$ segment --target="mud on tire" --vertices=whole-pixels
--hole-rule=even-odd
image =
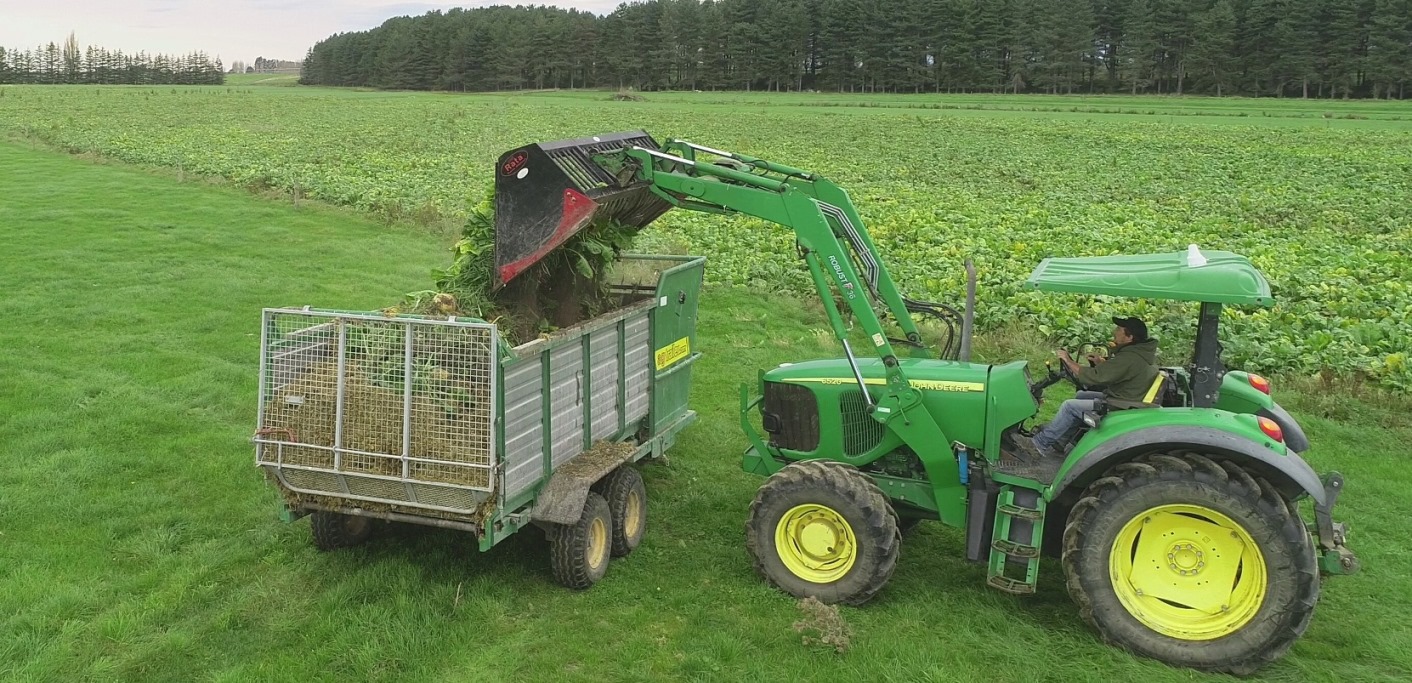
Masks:
[[[1063,561],[1068,592],[1078,606],[1081,615],[1108,643],[1175,666],[1245,675],[1284,655],[1308,626],[1320,591],[1313,544],[1303,523],[1272,485],[1232,463],[1189,452],[1148,455],[1116,467],[1091,485],[1070,511],[1063,537]],[[1183,639],[1167,635],[1143,623],[1126,608],[1115,591],[1111,558],[1120,531],[1134,518],[1161,505],[1196,505],[1220,514],[1242,527],[1258,548],[1265,564],[1264,596],[1253,616],[1226,634],[1198,639]]]
[[[770,584],[796,597],[814,597],[823,602],[859,605],[873,598],[889,580],[895,570],[900,551],[901,537],[896,517],[888,500],[871,478],[850,465],[827,461],[803,461],[790,464],[765,481],[751,504],[746,527],[746,544],[757,572]],[[826,507],[845,520],[855,540],[856,552],[851,568],[834,580],[824,583],[809,581],[787,568],[776,543],[777,531],[786,515],[799,506],[812,504]]]
[[[568,525],[555,525],[549,529],[547,535],[550,547],[551,568],[557,582],[572,589],[586,589],[601,579],[606,573],[610,559],[611,533],[611,515],[608,503],[599,493],[589,491],[581,517],[576,523]]]
[[[612,523],[612,556],[617,557],[625,556],[638,546],[646,530],[647,496],[641,475],[631,465],[622,465],[605,476],[592,487],[605,498],[609,506]]]

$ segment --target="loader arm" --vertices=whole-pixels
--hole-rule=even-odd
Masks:
[[[643,130],[524,145],[501,154],[495,170],[495,251],[492,277],[495,286],[505,286],[584,229],[610,224],[639,230],[673,207],[724,215],[745,214],[788,228],[794,233],[799,256],[803,259],[871,418],[881,424],[916,453],[931,483],[931,497],[960,513],[965,488],[959,484],[950,439],[923,402],[922,391],[913,385],[895,346],[908,346],[913,357],[932,357],[911,314],[932,315],[948,323],[950,333],[939,355],[951,359],[960,348],[955,331],[962,317],[947,306],[908,299],[899,292],[847,193],[836,185],[809,172],[754,157],[717,150],[674,139],[661,145]],[[839,301],[846,305],[864,334],[884,378],[864,377],[843,322]],[[903,338],[889,339],[884,328],[886,315],[894,318]]]
[[[883,303],[896,320],[906,338],[890,340],[909,346],[913,357],[931,357],[909,315],[898,315],[898,310],[930,316],[947,324],[948,334],[940,352],[942,358],[952,358],[959,354],[961,345],[956,333],[963,320],[962,315],[952,307],[937,303],[914,300],[903,296],[877,256],[878,252],[855,207],[846,192],[836,184],[813,173],[750,156],[709,148],[685,141],[669,140],[664,148],[694,162],[698,151],[735,161],[766,173],[782,176],[784,181],[815,200],[828,221],[835,239],[846,242],[845,250],[851,249],[856,274],[860,276],[875,299]]]
[[[909,313],[937,306],[902,298],[845,191],[814,174],[759,159],[706,148],[681,141],[669,141],[662,150],[633,146],[594,159],[621,181],[646,183],[652,192],[673,206],[712,213],[750,215],[791,229],[826,311],[831,329],[842,345],[866,400],[872,403],[831,290],[836,291],[849,308],[884,365],[887,389],[873,408],[873,418],[885,423],[902,420],[893,426],[904,440],[934,443],[941,430],[921,405],[921,394],[910,385],[898,361],[893,341],[912,346],[912,355],[930,356]],[[882,322],[871,305],[869,295],[875,296],[895,319],[907,339],[889,340]],[[695,160],[697,150],[732,160],[750,171]],[[853,255],[867,272],[867,280],[860,277]]]

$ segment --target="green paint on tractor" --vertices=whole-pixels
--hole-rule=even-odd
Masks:
[[[502,178],[502,185],[541,204],[524,203],[526,224],[540,226],[525,253],[577,229],[557,198],[572,196],[583,214],[644,225],[666,208],[755,217],[791,231],[843,356],[781,365],[741,388],[740,423],[748,442],[741,466],[765,478],[747,514],[746,543],[760,577],[791,595],[856,606],[882,592],[898,562],[903,528],[930,518],[965,530],[967,559],[988,565],[986,585],[1015,594],[1034,593],[1044,564],[1060,558],[1066,582],[1090,622],[1108,642],[1175,665],[1235,673],[1250,673],[1283,654],[1306,625],[1319,589],[1315,547],[1345,574],[1358,566],[1330,512],[1344,483],[1335,472],[1320,478],[1301,454],[1309,448],[1296,421],[1273,400],[1267,380],[1226,369],[1220,360],[1219,323],[1223,306],[1272,306],[1270,286],[1246,257],[1220,251],[1045,259],[1024,283],[1029,289],[1198,302],[1197,337],[1189,363],[1161,369],[1145,402],[1097,401],[1061,458],[1039,458],[1020,447],[1047,386],[1074,376],[1052,373],[1036,382],[1023,361],[989,365],[968,362],[972,297],[962,313],[949,304],[913,300],[894,282],[847,191],[817,174],[758,158],[673,139],[660,145],[639,131],[543,145],[559,168],[541,163],[525,178]],[[1289,510],[1300,498],[1313,497],[1316,522],[1313,534]],[[1260,618],[1207,613],[1213,604],[1260,611]],[[939,340],[923,339],[921,320],[941,325]],[[1227,587],[1219,576],[1245,579]]]

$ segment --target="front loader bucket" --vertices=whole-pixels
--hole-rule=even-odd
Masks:
[[[494,202],[495,206],[494,287],[501,287],[588,225],[601,220],[612,220],[637,228],[645,227],[672,206],[652,192],[648,184],[629,177],[621,180],[593,160],[593,155],[616,152],[630,146],[659,150],[655,141],[646,132],[639,131],[528,145],[501,155],[496,172]]]

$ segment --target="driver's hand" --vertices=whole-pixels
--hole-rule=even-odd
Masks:
[[[1059,358],[1063,360],[1072,362],[1072,359],[1068,351],[1064,349],[1059,349],[1056,353]]]
[[[1088,354],[1087,359],[1091,365],[1096,365],[1106,361],[1106,358],[1098,355],[1099,354]]]

